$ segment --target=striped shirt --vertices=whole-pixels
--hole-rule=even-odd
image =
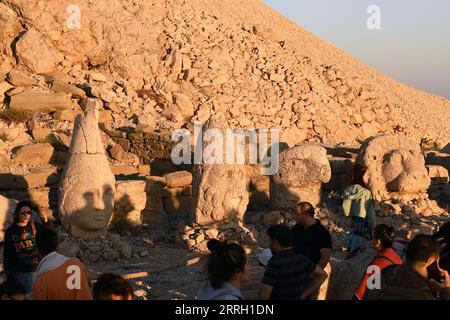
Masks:
[[[270,260],[266,268],[262,283],[273,287],[270,299],[273,300],[299,300],[308,283],[310,274],[315,270],[316,265],[303,255],[297,254],[290,250],[285,250],[274,255]]]

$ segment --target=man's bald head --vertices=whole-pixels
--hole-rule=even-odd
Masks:
[[[296,209],[296,222],[302,225],[306,225],[312,220],[310,219],[314,219],[315,213],[314,207],[313,207],[311,203],[307,202],[301,202],[297,204]]]

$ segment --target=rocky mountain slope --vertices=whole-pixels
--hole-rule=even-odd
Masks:
[[[114,129],[124,127],[150,132],[183,127],[191,129],[195,120],[205,121],[212,113],[223,112],[233,127],[252,128],[281,128],[285,140],[291,145],[306,142],[338,143],[356,145],[369,136],[379,133],[404,133],[420,141],[423,147],[442,149],[450,140],[450,102],[444,98],[422,92],[399,83],[363,64],[306,31],[257,0],[189,0],[120,0],[78,1],[80,25],[76,26],[77,11],[70,7],[70,1],[0,0],[0,100],[5,110],[12,109],[48,113],[58,122],[71,120],[74,113],[80,112],[85,96],[96,97],[105,110],[107,127]],[[17,70],[32,80],[24,81],[6,79],[8,72]]]

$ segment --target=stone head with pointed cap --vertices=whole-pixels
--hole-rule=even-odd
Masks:
[[[115,179],[110,167],[109,162],[105,153],[98,126],[98,112],[97,108],[92,108],[88,101],[86,111],[76,118],[68,158],[59,189],[59,206],[62,223],[74,235],[90,238],[104,235],[113,211],[114,203]]]

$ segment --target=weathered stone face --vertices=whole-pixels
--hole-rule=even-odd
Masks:
[[[331,177],[331,168],[326,155],[326,149],[322,147],[313,145],[304,145],[285,150],[280,155],[278,172],[270,178],[270,195],[271,207],[279,209],[292,208],[300,201],[305,201],[309,202],[314,206],[320,203],[321,191],[321,184],[329,181]]]
[[[418,144],[403,136],[393,135],[380,135],[368,139],[364,142],[356,161],[356,163],[364,165],[368,168],[369,174],[369,181],[368,185],[374,196],[379,200],[387,200],[392,198],[405,197],[418,197],[426,192],[430,184],[430,179],[425,165],[425,161]]]
[[[59,206],[62,223],[72,234],[89,238],[104,235],[114,207],[115,179],[108,162],[100,136],[96,111],[92,110],[84,113],[77,117],[69,151],[69,155],[59,189]]]
[[[201,225],[205,225],[232,217],[242,218],[247,208],[249,198],[247,189],[245,164],[202,164],[200,165],[195,165],[193,169],[193,185],[192,189],[193,195],[193,209],[194,221]],[[203,127],[203,131],[211,129],[216,129],[223,133],[223,137],[225,137],[225,131],[228,127],[228,124],[221,114],[216,114],[211,117]],[[203,150],[207,150],[209,143],[204,141],[203,146]],[[224,151],[231,147],[224,142]],[[225,163],[225,151],[223,162]]]

